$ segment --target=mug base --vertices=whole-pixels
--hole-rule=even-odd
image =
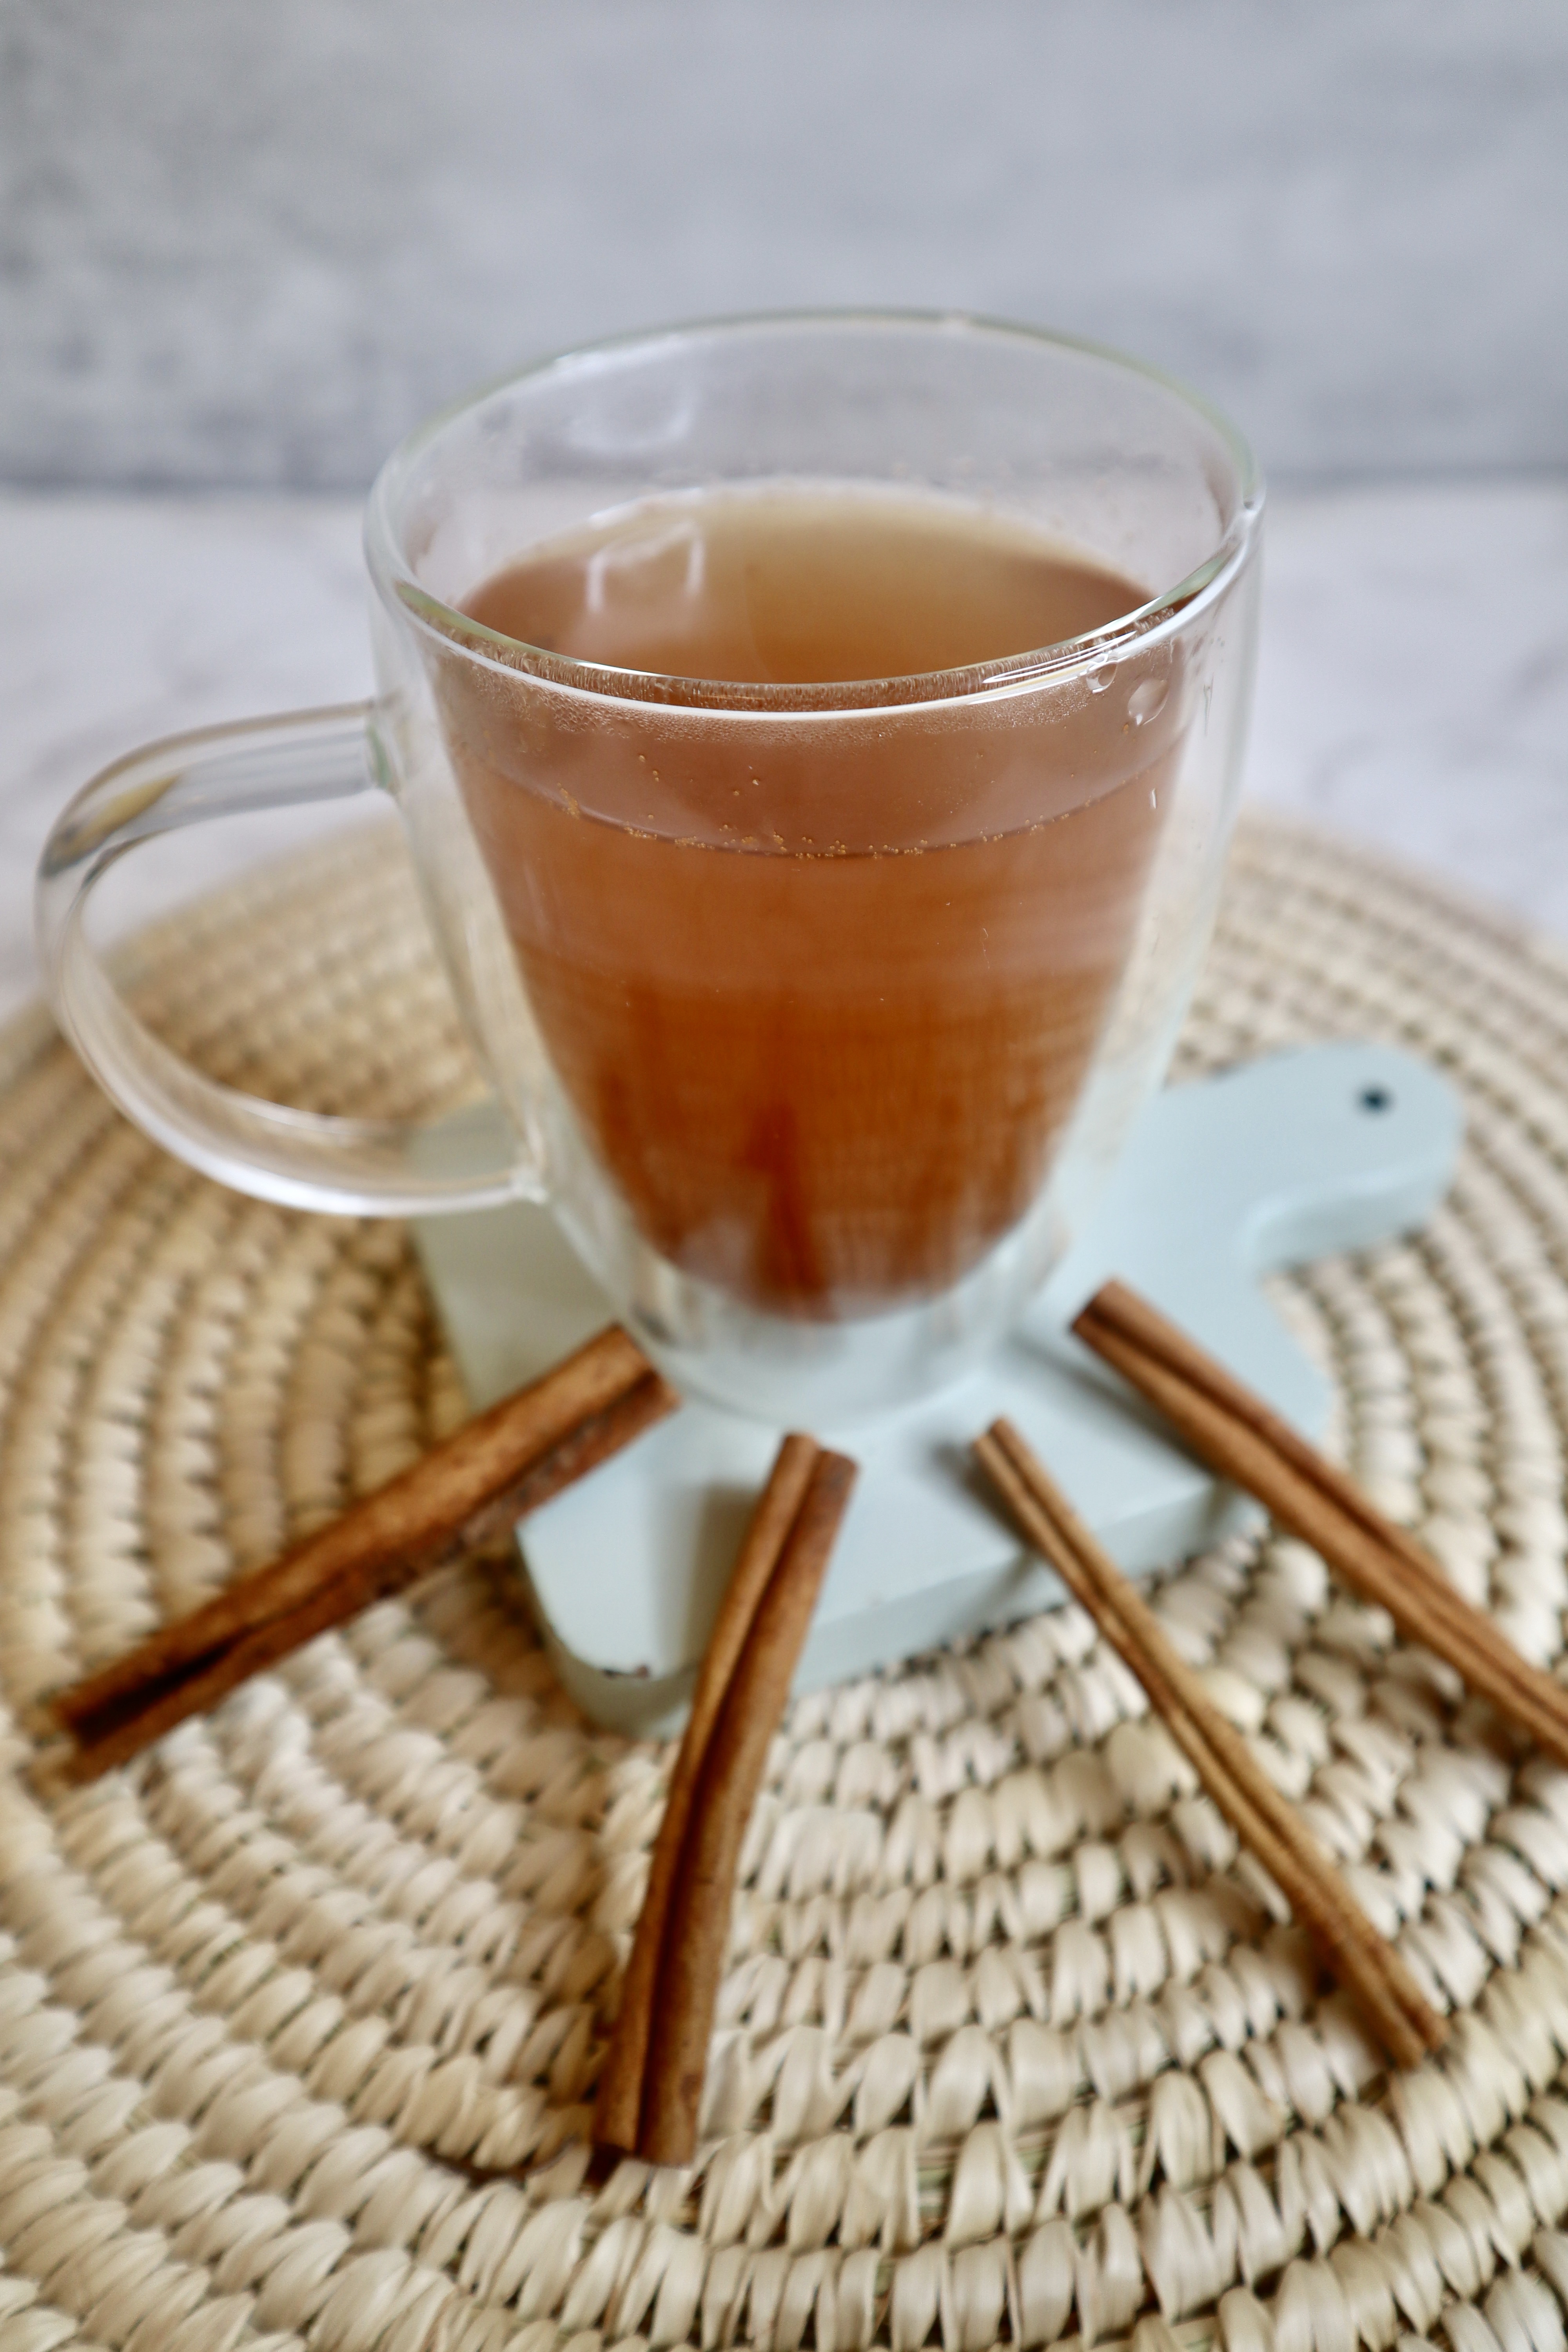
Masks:
[[[1250,1507],[1196,1465],[1068,1330],[1079,1307],[1112,1273],[1142,1292],[1311,1438],[1323,1433],[1331,1390],[1261,1292],[1260,1276],[1333,1250],[1364,1247],[1421,1223],[1450,1182],[1462,1126],[1453,1089],[1424,1064],[1384,1045],[1349,1044],[1288,1053],[1155,1097],[1076,1244],[1010,1333],[921,1397],[870,1419],[835,1416],[830,1402],[771,1421],[699,1400],[520,1529],[522,1570],[531,1605],[565,1688],[592,1717],[624,1733],[660,1737],[678,1729],[711,1619],[785,1417],[858,1456],[863,1470],[799,1668],[797,1688],[816,1687],[1018,1619],[1063,1598],[1060,1585],[994,1511],[969,1461],[972,1440],[1000,1412],[1015,1420],[1124,1570],[1144,1573],[1246,1526]],[[416,1226],[420,1253],[475,1407],[540,1373],[614,1313],[545,1211],[521,1204]],[[649,1348],[689,1394],[679,1355]],[[865,1349],[865,1326],[846,1348]]]

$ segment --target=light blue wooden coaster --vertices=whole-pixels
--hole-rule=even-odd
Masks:
[[[1425,1064],[1385,1045],[1337,1044],[1270,1057],[1215,1079],[1168,1090],[1151,1101],[1091,1223],[1016,1333],[960,1384],[868,1427],[813,1433],[855,1454],[862,1469],[796,1679],[799,1689],[838,1680],[955,1638],[1008,1622],[1063,1598],[1061,1586],[998,1516],[968,1466],[970,1441],[1001,1412],[1014,1419],[1123,1569],[1136,1573],[1196,1550],[1246,1522],[1252,1507],[1194,1463],[1131,1394],[1067,1333],[1079,1307],[1113,1273],[1141,1290],[1310,1436],[1321,1434],[1329,1402],[1326,1386],[1260,1293],[1260,1276],[1328,1253],[1366,1246],[1420,1224],[1448,1187],[1462,1130],[1454,1091]],[[566,1688],[589,1715],[617,1730],[659,1736],[678,1727],[722,1585],[782,1433],[694,1402],[521,1528],[523,1573],[542,1630]],[[538,1375],[613,1313],[544,1210],[518,1205],[417,1224],[418,1247],[474,1407]]]

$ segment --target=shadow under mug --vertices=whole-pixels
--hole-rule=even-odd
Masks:
[[[240,1190],[318,1210],[414,1213],[545,1199],[628,1326],[678,1383],[738,1411],[824,1425],[915,1397],[958,1375],[1010,1325],[1060,1255],[1168,1057],[1211,927],[1251,695],[1262,493],[1247,446],[1222,418],[1181,386],[1118,355],[1038,332],[952,317],[832,314],[742,320],[638,336],[565,356],[476,394],[414,433],[378,477],[365,524],[378,693],[370,704],[189,736],[121,761],[79,794],[51,835],[37,880],[39,948],[61,1025],[119,1107],[174,1153]],[[1085,635],[955,671],[813,687],[710,683],[611,668],[496,635],[460,609],[508,562],[637,499],[763,488],[956,501],[1054,542],[1136,584],[1136,608]],[[181,1060],[141,1023],[89,944],[83,908],[98,878],[136,844],[205,818],[360,793],[385,789],[400,808],[437,945],[495,1096],[488,1110],[427,1129],[331,1118],[237,1094]]]

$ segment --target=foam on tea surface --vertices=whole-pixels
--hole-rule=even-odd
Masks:
[[[545,1044],[581,1127],[647,1241],[673,1264],[757,1307],[820,1318],[867,1314],[932,1295],[970,1270],[1036,1199],[1101,1033],[1129,950],[1177,750],[1175,680],[1167,651],[1124,673],[1120,693],[952,694],[889,707],[762,715],[681,702],[584,697],[534,674],[526,650],[681,678],[798,686],[963,669],[1092,631],[1138,605],[1145,592],[1085,560],[973,509],[878,495],[770,493],[653,501],[511,564],[468,598],[468,614],[516,646],[515,667],[441,666],[447,742]]]

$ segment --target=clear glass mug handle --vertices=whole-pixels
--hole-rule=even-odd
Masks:
[[[411,1213],[470,1209],[543,1193],[535,1158],[494,1098],[432,1124],[343,1118],[277,1105],[222,1085],[181,1058],[145,1025],[116,987],[87,935],[87,900],[102,875],[139,844],[209,819],[354,796],[379,787],[368,702],[205,730],[148,746],[106,769],[72,801],[53,828],[39,866],[35,901],[37,937],[48,992],[60,1025],[107,1093],[145,1132],[195,1167],[246,1192],[287,1204],[349,1213]]]

